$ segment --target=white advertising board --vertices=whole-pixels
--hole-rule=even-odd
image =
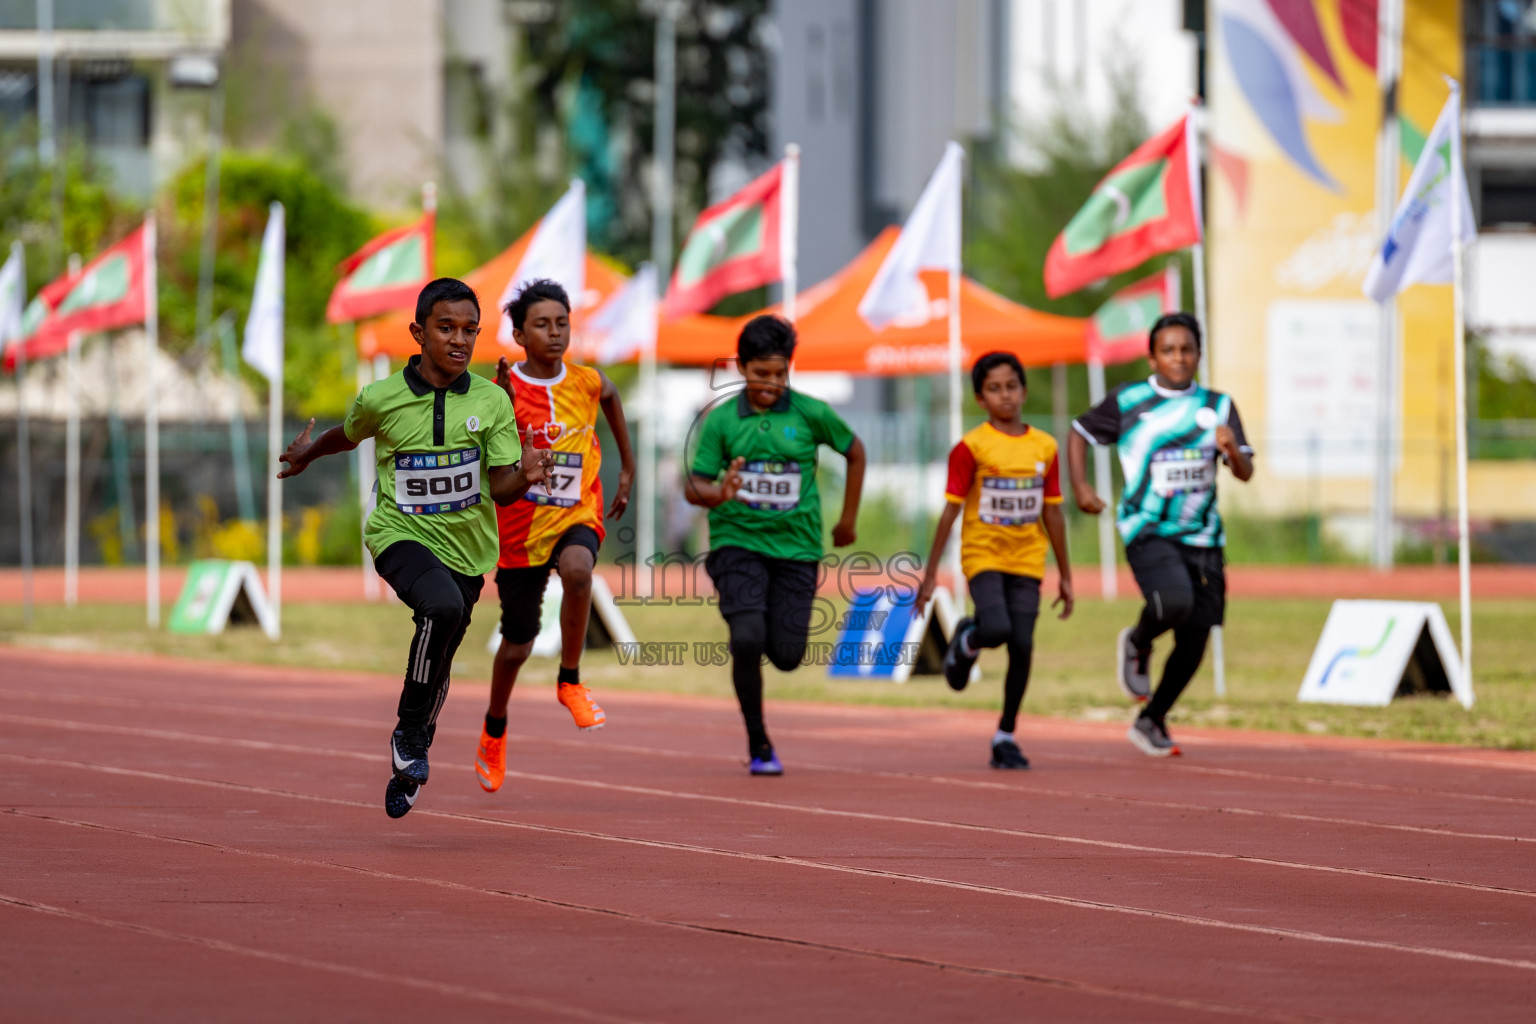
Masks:
[[[1439,605],[1430,603],[1359,600],[1335,600],[1297,696],[1300,701],[1372,706],[1384,706],[1403,693],[1451,691],[1464,707],[1471,708],[1474,698],[1469,680],[1464,679],[1452,635]]]

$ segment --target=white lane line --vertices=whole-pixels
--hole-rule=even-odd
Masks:
[[[830,808],[821,806],[672,790],[507,769],[507,777],[553,785],[564,785],[672,799],[696,801],[859,820],[985,833],[1160,856],[1189,857],[1407,883],[1534,898],[1536,891],[1417,875],[1298,862],[1251,855],[1182,848],[1169,848],[1048,832],[947,820]],[[171,741],[376,763],[378,756],[355,751],[321,749],[263,741],[199,735],[172,731],[0,714],[0,721],[62,730],[140,737]],[[439,762],[438,770],[473,771],[473,767],[456,762]]]
[[[952,880],[911,873],[853,866],[786,855],[768,855],[661,840],[650,840],[550,825],[534,824],[459,812],[420,809],[416,815],[524,831],[580,838],[672,852],[697,853],[733,860],[798,867],[864,877],[888,879],[947,889],[1214,929],[1276,938],[1424,956],[1431,958],[1536,972],[1536,961],[1495,957],[1442,948],[1337,936],[1312,931],[1241,923],[1176,913]],[[126,777],[153,779],[206,788],[222,789],[328,805],[368,810],[376,814],[379,807],[364,802],[251,785],[173,775],[165,773],[27,755],[0,753],[0,759],[73,768]]]
[[[407,875],[359,866],[270,853],[78,820],[11,809],[0,809],[0,813],[52,824],[113,833],[153,841],[310,868],[347,872],[387,881],[423,885],[479,897],[491,895],[547,907],[584,912],[643,924],[780,944],[949,971],[1034,983],[1092,995],[1192,1010],[1250,1017],[1262,1020],[1319,1022],[1333,1019],[1258,1008],[1109,987],[1052,976],[973,965],[732,928],[655,917],[612,908],[572,902],[508,890],[469,885],[443,879]]]
[[[639,1019],[614,1016],[533,997],[518,997],[470,987],[375,971],[349,965],[236,944],[217,939],[181,933],[133,922],[111,919],[0,893],[0,904],[98,926],[289,966],[347,976],[375,983],[399,986],[454,997],[572,1019],[610,1024],[640,1024]]]
[[[797,760],[797,769],[919,781],[935,784],[1073,799],[1090,799],[1114,803],[1202,813],[1221,813],[1323,824],[1376,829],[1477,840],[1536,842],[1536,837],[1488,833],[1284,811],[1156,800],[1143,797],[1085,791],[1026,787],[937,775],[856,768]],[[377,721],[282,712],[247,710],[141,699],[42,694],[0,688],[0,696],[90,705],[98,704],[128,708],[167,708],[191,714],[201,712],[238,717],[317,724],[342,725],[376,731],[381,727]],[[611,742],[606,736],[600,748],[606,751],[741,765],[740,757]],[[1495,802],[1536,805],[1536,800],[1396,787],[1347,781],[1303,779],[1299,781],[1370,788],[1381,791],[1440,797],[1455,801],[1463,798]],[[555,738],[509,731],[508,740],[592,751],[592,741]],[[1279,779],[1297,781],[1296,777],[1204,767],[1201,771],[1226,773],[1264,780]],[[1054,758],[1120,766],[1115,760],[1053,753]],[[478,738],[478,731],[442,726],[439,733]],[[1180,765],[1180,771],[1197,766]]]

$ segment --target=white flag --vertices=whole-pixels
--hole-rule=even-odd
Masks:
[[[0,352],[8,345],[20,341],[25,335],[23,328],[23,314],[26,286],[24,260],[24,251],[20,243],[12,244],[11,254],[0,270]]]
[[[1364,294],[1378,302],[1384,302],[1415,283],[1448,283],[1453,280],[1451,202],[1459,201],[1462,242],[1468,242],[1476,238],[1476,228],[1462,162],[1459,126],[1459,90],[1454,89],[1426,141],[1396,211],[1388,235],[1374,259],[1364,283]]]
[[[913,209],[897,241],[884,260],[858,306],[860,316],[877,331],[906,314],[927,307],[928,294],[918,275],[920,271],[930,269],[959,270],[961,254],[961,169],[964,153],[960,144],[948,142],[944,154]]]
[[[547,278],[562,285],[570,298],[573,310],[580,308],[585,290],[586,228],[585,185],[580,179],[573,179],[568,190],[551,208],[541,221],[516,271],[506,286],[498,302],[499,311],[514,299],[524,284],[536,279]],[[513,344],[512,325],[509,317],[501,312],[498,339],[504,346]]]
[[[656,268],[651,262],[645,262],[640,265],[632,278],[606,302],[586,325],[600,340],[596,362],[604,365],[622,362],[641,353],[656,342],[658,307]]]
[[[285,213],[281,202],[272,202],[263,238],[251,308],[246,322],[242,351],[243,358],[271,381],[281,383],[284,364],[284,307]]]

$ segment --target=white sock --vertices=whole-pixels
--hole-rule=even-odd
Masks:
[[[995,746],[1003,742],[1014,742],[1015,738],[1013,733],[997,729],[992,740],[992,745]]]

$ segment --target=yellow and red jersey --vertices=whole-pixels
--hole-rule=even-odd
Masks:
[[[968,579],[986,570],[1042,578],[1049,539],[1040,520],[1044,505],[1061,504],[1057,441],[1049,434],[1029,427],[1019,436],[1008,435],[987,422],[968,432],[950,453],[946,500],[963,505],[961,548],[962,571]]]
[[[593,368],[565,362],[558,377],[543,379],[527,377],[515,363],[512,368],[513,402],[518,432],[524,448],[551,449],[558,453],[551,471],[552,489],[536,483],[520,501],[497,508],[500,543],[499,568],[516,568],[541,565],[549,561],[554,545],[571,526],[588,525],[603,538],[603,495],[599,473],[601,456],[596,427],[604,378]]]

